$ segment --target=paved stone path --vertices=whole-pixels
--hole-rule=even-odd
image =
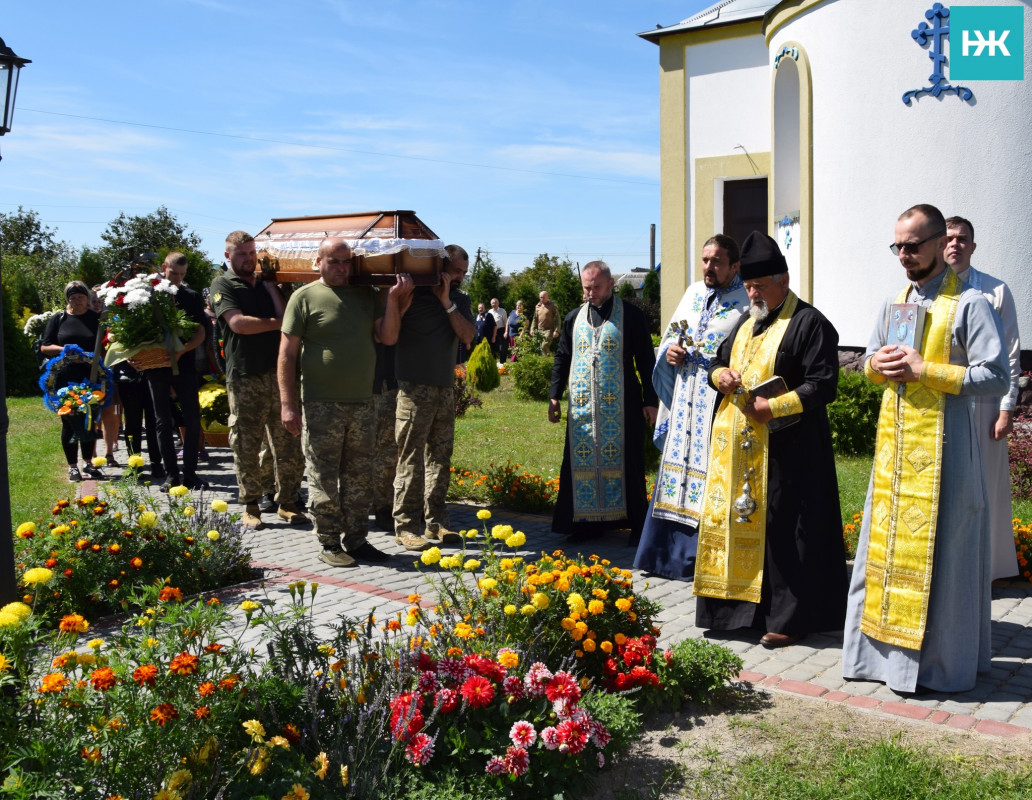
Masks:
[[[1005,737],[1032,736],[1032,583],[996,583],[992,593],[993,666],[970,692],[901,698],[880,683],[844,680],[841,675],[841,632],[808,636],[798,645],[771,651],[760,646],[758,631],[740,631],[717,634],[711,639],[736,652],[745,664],[740,678],[766,690],[788,692],[931,724]],[[320,583],[314,610],[315,619],[327,625],[341,616],[363,618],[375,609],[381,620],[407,607],[408,594],[427,592],[425,578],[413,567],[418,554],[403,550],[388,533],[371,531],[368,541],[393,556],[389,562],[344,569],[331,567],[318,560],[319,546],[310,526],[292,528],[272,514],[264,514],[265,529],[247,534],[254,565],[264,571],[265,587],[243,587],[247,597],[288,597],[287,584],[298,579]],[[660,642],[671,644],[687,638],[704,637],[704,631],[695,626],[695,602],[690,583],[659,578],[634,570],[635,587],[662,605]],[[494,520],[523,531],[528,539],[522,554],[528,558],[558,549],[574,552],[566,537],[550,532],[550,518],[493,510]],[[211,494],[228,500],[231,511],[239,511],[231,455],[227,449],[213,449],[211,461],[201,465],[201,474],[213,485]],[[623,535],[613,534],[580,549],[584,555],[596,554],[626,568],[635,555]],[[451,504],[453,528],[481,527],[474,505]],[[81,493],[95,492],[95,484],[83,483]],[[108,470],[114,477],[121,471]]]

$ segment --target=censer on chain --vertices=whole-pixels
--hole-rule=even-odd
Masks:
[[[750,464],[752,453],[757,442],[752,425],[747,422],[741,433],[740,447],[743,453],[741,476],[741,494],[734,500],[733,507],[738,514],[736,522],[741,523],[751,523],[750,517],[756,510],[758,506],[752,495],[752,489],[750,481],[754,473],[754,469]]]

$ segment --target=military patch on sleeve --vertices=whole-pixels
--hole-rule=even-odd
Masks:
[[[216,304],[220,302],[221,298],[221,294],[220,292],[216,292],[212,297],[213,297],[213,302]]]

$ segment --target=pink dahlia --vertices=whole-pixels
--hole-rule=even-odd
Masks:
[[[581,699],[581,689],[575,677],[570,673],[566,671],[561,671],[554,674],[554,676],[548,681],[545,692],[548,699],[553,702],[561,698],[566,698],[575,703]]]
[[[454,711],[458,704],[458,693],[453,689],[445,688],[437,691],[434,703],[435,707],[439,709],[440,713],[448,714]]]
[[[519,777],[525,773],[529,767],[529,754],[525,748],[517,745],[511,745],[507,749],[504,761],[507,772],[511,775]]]
[[[524,685],[529,696],[534,697],[540,697],[545,695],[546,686],[553,676],[547,666],[540,662],[535,662],[529,669],[524,679]]]
[[[506,774],[507,770],[505,761],[502,757],[496,756],[490,759],[487,763],[485,769],[486,772],[491,775],[500,776]]]
[[[564,720],[557,727],[560,744],[559,749],[572,755],[576,755],[583,751],[588,742],[589,736],[587,726],[572,720]]]
[[[556,750],[560,745],[560,740],[558,730],[552,726],[548,726],[541,731],[540,734],[541,741],[548,750]]]
[[[502,684],[503,690],[507,698],[510,703],[518,701],[524,697],[524,690],[523,683],[519,677],[515,676],[506,676]]]
[[[428,763],[431,759],[434,753],[434,739],[423,733],[416,733],[411,739],[409,743],[406,747],[405,755],[408,761],[417,766],[422,766]]]

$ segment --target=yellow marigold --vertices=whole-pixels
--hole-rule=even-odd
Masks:
[[[189,492],[189,489],[184,485],[180,485],[178,486],[174,486],[170,488],[168,493],[172,496],[179,498],[186,496]]]
[[[487,509],[482,509],[477,512],[477,518],[484,521],[488,520],[492,517],[491,512]]]
[[[432,565],[438,563],[441,559],[441,552],[440,548],[435,546],[428,549],[423,552],[420,557],[420,561],[425,565]]]
[[[309,800],[310,795],[304,788],[302,785],[295,783],[287,793],[283,796],[281,800]]]
[[[290,750],[290,743],[285,737],[278,735],[271,737],[268,741],[269,745],[274,747],[278,746],[286,750]]]
[[[625,634],[621,633],[617,633],[614,637],[614,641],[618,646],[622,645],[626,642],[626,638]]]
[[[566,617],[561,620],[560,624],[563,629],[568,631],[572,631],[576,626],[576,621],[570,617]]]
[[[137,454],[133,454],[127,459],[127,463],[130,468],[138,469],[144,467],[146,462],[144,458]]]
[[[550,602],[548,595],[543,592],[536,592],[531,598],[531,602],[538,610],[543,611],[549,608]]]
[[[458,568],[462,566],[462,559],[461,555],[449,555],[441,558],[439,564],[440,568],[449,570]]]
[[[633,602],[633,598],[618,598],[615,603],[617,609],[622,612],[627,612],[632,608]]]
[[[83,653],[77,655],[77,662],[79,666],[86,667],[93,666],[97,661],[97,657],[92,653]]]
[[[240,604],[240,608],[246,613],[253,612],[257,610],[261,607],[259,603],[255,601],[251,600],[245,600]]]
[[[7,672],[10,668],[10,663],[4,655],[0,652],[0,673]]]
[[[504,606],[503,611],[507,616],[511,616],[516,614],[518,609],[515,605],[510,603]]]
[[[325,752],[320,752],[315,758],[312,763],[315,776],[321,780],[325,779],[328,770],[329,762],[328,758]]]
[[[406,614],[405,620],[405,624],[410,627],[414,627],[418,623],[420,618],[419,615],[411,613]]]
[[[605,609],[605,605],[601,600],[593,599],[587,604],[587,609],[590,614],[597,615],[603,613]]]
[[[600,642],[598,646],[604,653],[609,654],[613,651],[613,643],[607,640],[603,640],[605,641]]]
[[[562,592],[568,592],[571,587],[570,581],[564,576],[557,579],[555,586]]]
[[[343,787],[347,787],[349,782],[349,771],[348,766],[342,765],[340,768],[340,772],[341,782]]]
[[[266,734],[265,730],[261,722],[255,719],[251,719],[242,723],[242,726],[255,743],[260,743],[263,741]]]
[[[458,638],[467,639],[473,635],[473,631],[470,625],[461,621],[454,626],[453,632]]]
[[[186,769],[182,769],[174,772],[168,777],[166,784],[166,789],[173,791],[177,791],[184,788],[187,788],[193,779],[192,773]]]
[[[528,604],[524,604],[520,609],[520,613],[525,616],[530,616],[536,613],[538,609],[534,605]]]
[[[498,651],[497,662],[507,669],[515,668],[519,663],[519,655],[514,651],[509,648],[503,648]]]
[[[182,511],[183,515],[190,517],[196,514],[196,509],[192,506],[185,506]],[[178,488],[177,486],[172,488]]]
[[[26,539],[31,538],[36,531],[36,524],[30,521],[29,522],[25,522],[19,525],[16,530],[16,535],[20,538]]]
[[[138,525],[141,529],[148,530],[156,527],[158,520],[157,514],[152,511],[143,511],[138,518]]]
[[[249,764],[249,770],[252,775],[261,775],[267,768],[271,760],[270,750],[264,748],[257,748],[251,757]]]
[[[479,532],[476,528],[471,528],[467,530],[462,534],[468,539],[474,539],[478,538]]]
[[[491,531],[491,535],[493,539],[501,540],[505,539],[507,535],[504,531],[505,525],[497,524],[492,527]]]
[[[473,571],[477,569],[481,566],[481,562],[479,560],[470,558],[466,560],[463,565],[463,568],[467,571]]]
[[[55,537],[59,537],[69,532],[70,532],[71,528],[67,525],[59,525],[51,530],[51,535]]]
[[[497,580],[493,578],[489,577],[483,577],[478,582],[478,587],[483,590],[488,590],[496,588],[498,584]]]
[[[505,539],[506,546],[515,549],[522,546],[526,543],[526,535],[522,532],[516,532]]]
[[[206,532],[206,537],[211,541],[218,541],[220,537],[219,531],[213,529]]]
[[[595,641],[590,638],[585,638],[582,643],[582,648],[584,651],[589,653],[595,651],[596,647]]]
[[[499,562],[499,568],[504,571],[510,570],[514,567],[514,562],[512,558],[502,558]]]
[[[631,622],[635,622],[637,619],[637,614],[632,611],[628,611],[627,614],[628,620]]]
[[[608,599],[608,591],[598,588],[594,588],[591,593],[593,597],[604,601]]]

